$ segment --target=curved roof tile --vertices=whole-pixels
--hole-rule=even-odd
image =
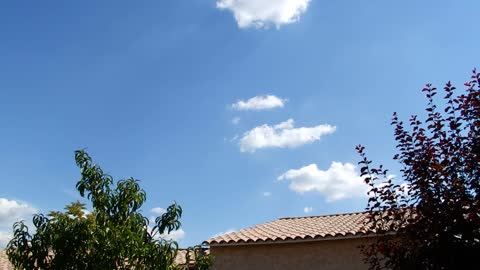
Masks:
[[[363,222],[367,216],[367,212],[353,213],[317,216],[301,217],[289,217],[280,219],[237,231],[215,237],[205,241],[209,245],[222,244],[255,243],[277,242],[293,240],[301,240],[320,239],[334,237],[359,236],[366,234],[362,230]]]

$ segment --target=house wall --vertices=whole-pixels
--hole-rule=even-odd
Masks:
[[[295,243],[273,244],[261,244],[230,246],[210,246],[211,253],[214,257],[214,263],[213,270],[291,270],[309,270],[313,269],[330,270],[359,270],[368,269],[368,266],[362,262],[363,257],[358,247],[366,242],[364,238],[355,238],[357,239],[333,240],[328,240],[311,242]]]

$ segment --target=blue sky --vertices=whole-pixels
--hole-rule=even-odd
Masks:
[[[467,80],[470,70],[478,65],[478,1],[386,1],[260,0],[93,1],[5,1],[0,4],[0,246],[8,240],[11,223],[16,219],[28,217],[31,213],[62,209],[64,205],[79,198],[73,189],[80,175],[73,158],[73,151],[84,147],[104,169],[118,179],[132,176],[141,180],[148,197],[143,212],[151,217],[153,208],[166,207],[174,200],[184,207],[183,231],[177,234],[181,247],[196,244],[218,233],[242,228],[282,217],[361,211],[367,205],[356,165],[359,159],[354,149],[357,144],[365,144],[370,157],[397,171],[399,167],[391,161],[395,146],[389,122],[394,110],[405,120],[411,114],[421,114],[425,103],[420,90],[427,81],[439,86],[448,80],[460,86]]]

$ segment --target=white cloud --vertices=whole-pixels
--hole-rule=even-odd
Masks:
[[[236,110],[247,110],[254,111],[267,110],[276,108],[280,108],[284,107],[284,106],[287,101],[286,99],[282,99],[273,95],[265,95],[261,96],[256,96],[245,101],[244,100],[240,100],[230,106]]]
[[[168,240],[172,240],[177,241],[184,238],[186,234],[184,230],[180,228],[179,230],[173,231],[169,233],[164,233],[160,235],[156,234],[156,238],[162,238]],[[166,212],[166,209],[160,207],[156,207],[149,210],[153,213],[159,216]],[[149,222],[148,231],[151,231],[155,225],[155,221],[156,217],[154,216],[150,216],[149,218]]]
[[[288,171],[278,177],[278,181],[290,181],[289,189],[301,194],[314,191],[318,192],[324,196],[328,202],[355,197],[359,197],[366,196],[368,190],[368,186],[364,182],[356,170],[356,166],[349,163],[333,162],[328,170],[319,170],[316,164],[311,164],[296,170],[294,169]]]
[[[334,133],[337,128],[328,124],[311,127],[306,127],[294,128],[294,119],[290,119],[274,126],[270,126],[266,124],[256,127],[251,130],[244,133],[239,143],[241,152],[250,152],[252,153],[259,149],[268,148],[294,148],[320,140],[322,136]]]
[[[269,197],[273,194],[270,192],[263,192],[263,196],[265,197]]]
[[[409,183],[403,182],[404,183],[400,183],[398,189],[391,189],[398,195],[402,195],[406,197],[406,198],[410,197],[409,193],[411,188],[411,186]],[[379,190],[388,189],[389,187],[388,183],[384,182],[381,182],[375,185],[375,187]],[[373,192],[369,191],[368,194],[368,196],[372,197],[376,195]],[[385,180],[394,178],[389,175]]]
[[[0,198],[0,224],[3,224],[5,222],[15,221],[26,217],[37,212],[37,210],[25,203],[18,202],[14,200],[9,200],[4,198]]]
[[[25,203],[20,202],[13,200],[9,200],[4,198],[0,198],[0,250],[7,244],[11,237],[12,227],[14,222],[22,220],[26,220],[27,221],[31,220],[31,215],[37,213],[37,210]]]
[[[406,196],[408,196],[409,191],[410,193],[411,185],[408,183],[401,183],[400,186],[400,192],[401,192]]]
[[[215,238],[219,236],[220,236],[234,232],[236,232],[236,229],[232,228],[233,229],[228,229],[228,230],[224,232],[220,232],[211,236],[210,238]]]
[[[165,233],[161,235],[161,238],[169,240],[172,240],[177,241],[184,238],[186,233],[185,233],[183,229],[180,228],[179,230],[173,231],[169,233]]]
[[[150,211],[154,214],[158,215],[159,216],[165,213],[166,211],[166,209],[159,207],[154,207],[156,208],[152,208]]]
[[[237,125],[238,125],[241,119],[239,118],[241,117],[235,117],[231,120],[232,124]]]
[[[312,212],[313,211],[313,207],[304,207],[304,213],[308,213],[307,214]]]
[[[90,213],[91,215],[91,211],[87,210],[88,209],[84,209],[82,210],[85,216],[89,215]]]
[[[299,20],[301,14],[306,12],[310,0],[217,0],[216,4],[217,8],[230,10],[234,16],[239,28],[246,28],[250,27],[265,28],[271,25],[275,25],[278,29],[282,25],[294,23]]]

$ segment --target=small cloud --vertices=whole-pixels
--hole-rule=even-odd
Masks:
[[[263,196],[265,197],[269,197],[273,194],[270,192],[263,192]]]
[[[185,233],[183,229],[180,228],[179,230],[173,231],[169,233],[165,233],[161,235],[161,238],[168,240],[172,240],[177,241],[184,238],[186,233]]]
[[[356,166],[350,163],[332,162],[331,166],[326,170],[320,170],[315,163],[301,168],[289,170],[277,178],[280,181],[290,181],[289,189],[301,194],[308,192],[317,192],[326,197],[326,201],[330,202],[355,197],[362,197],[367,195],[368,187],[364,182],[363,179],[356,170]]]
[[[159,216],[165,213],[166,213],[166,209],[159,207],[155,207],[156,208],[152,208],[150,211],[154,214]]]
[[[239,118],[241,117],[235,117],[231,120],[232,124],[237,125],[238,125],[241,119]]]
[[[311,207],[304,207],[304,213],[308,213],[307,214],[312,212],[313,210],[313,208]]]
[[[294,128],[294,119],[289,119],[286,121],[273,126],[265,124],[261,126],[258,126],[249,131],[245,132],[240,140],[240,151],[253,153],[257,150],[265,148],[294,148],[320,140],[322,136],[334,133],[336,131],[336,127],[327,124],[310,127],[304,127]]]
[[[169,233],[164,233],[159,236],[157,235],[156,239],[157,237],[162,238],[168,240],[172,240],[177,241],[184,238],[186,234],[184,230],[180,228],[179,230],[173,231]],[[155,215],[159,216],[166,212],[166,209],[160,207],[156,207],[149,210]],[[149,224],[148,229],[150,232],[155,225],[156,216],[150,216],[149,219]]]
[[[400,189],[399,191],[403,193],[404,193],[405,196],[408,196],[409,192],[410,192],[411,186],[409,183],[401,183],[400,185]]]
[[[394,174],[389,174],[388,176],[387,174],[387,179],[395,179],[397,176]]]
[[[266,95],[262,96],[256,96],[245,101],[241,100],[231,105],[232,108],[236,110],[250,111],[254,111],[267,110],[277,108],[282,108],[287,100],[286,99],[282,99],[273,95]]]
[[[239,137],[237,133],[235,136],[230,139],[230,142],[235,142]]]
[[[214,238],[224,235],[234,232],[236,232],[236,229],[232,228],[233,229],[230,229],[224,232],[220,232],[211,236],[210,238]]]
[[[91,211],[90,211],[86,209],[81,210],[83,211],[84,216],[87,216],[91,214]]]
[[[403,196],[407,198],[410,197],[410,192],[411,186],[409,183],[405,182],[399,184],[397,189],[394,187],[385,182],[381,182],[377,184],[374,187],[381,191],[387,189],[391,189],[391,191],[393,191],[398,195]],[[373,197],[375,195],[372,191],[368,191],[370,192],[367,192],[368,196]],[[395,178],[394,177],[389,176],[383,180],[391,179]]]
[[[282,25],[290,24],[299,20],[301,14],[303,14],[307,10],[310,0],[217,0],[216,5],[217,9],[223,9],[230,10],[233,14],[239,28],[246,28],[250,27],[261,28],[266,28],[273,24],[278,28]]]
[[[13,223],[17,221],[23,220],[30,221],[32,215],[38,212],[35,208],[31,206],[26,203],[8,199],[4,198],[0,198],[0,249],[3,249],[8,242],[11,238],[11,233]]]

